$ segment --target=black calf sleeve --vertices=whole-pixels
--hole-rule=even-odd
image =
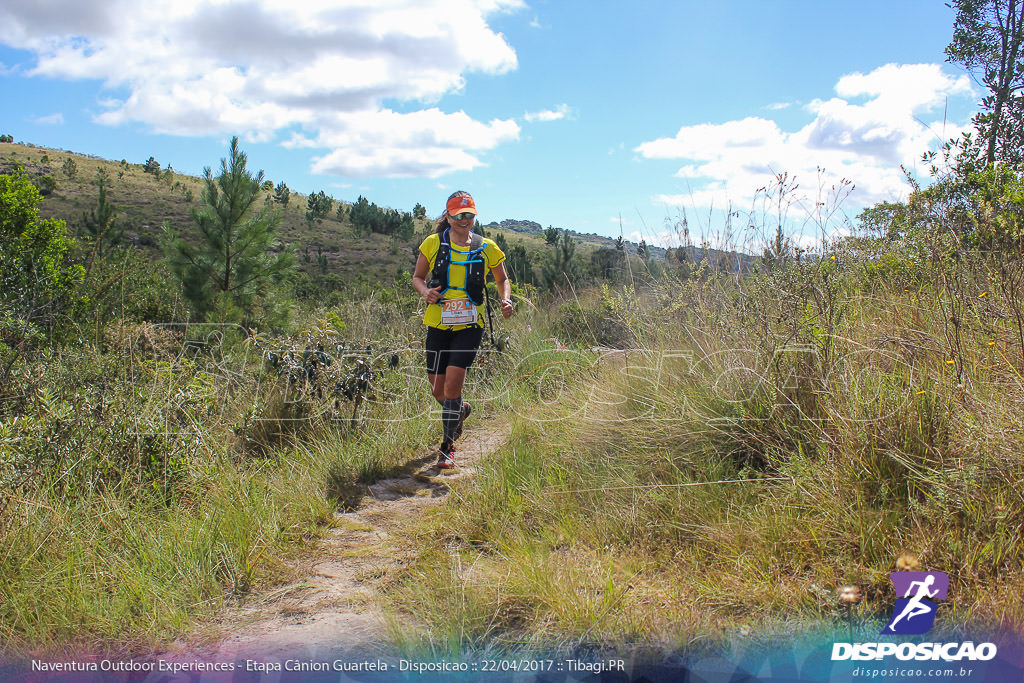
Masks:
[[[442,404],[442,413],[443,439],[446,444],[451,444],[454,440],[454,435],[461,417],[462,407],[462,397],[456,398],[446,398]]]

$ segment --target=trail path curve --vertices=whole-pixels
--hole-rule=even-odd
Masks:
[[[483,427],[466,431],[456,452],[457,470],[438,471],[433,454],[412,462],[405,474],[370,484],[360,504],[354,511],[334,513],[336,524],[299,564],[299,580],[254,598],[245,607],[227,612],[217,631],[226,635],[204,646],[192,646],[162,655],[167,660],[195,657],[220,661],[251,659],[263,661],[296,658],[323,660],[329,658],[361,659],[385,655],[387,646],[385,634],[386,616],[379,606],[379,587],[415,555],[405,531],[429,510],[443,504],[452,482],[472,477],[478,461],[498,449],[508,436],[500,431]]]

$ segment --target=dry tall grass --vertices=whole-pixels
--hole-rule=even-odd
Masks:
[[[900,556],[914,556],[922,569],[948,572],[952,588],[938,615],[941,630],[1024,628],[1024,458],[1024,355],[1012,312],[1024,292],[998,287],[989,253],[964,253],[930,241],[891,246],[852,239],[819,255],[743,276],[699,268],[684,278],[664,280],[629,300],[622,318],[640,344],[622,352],[606,352],[599,376],[541,414],[513,419],[512,441],[451,501],[422,542],[422,557],[392,594],[394,605],[431,625],[428,633],[396,635],[408,649],[534,648],[543,650],[606,646],[662,654],[831,628],[877,634],[894,605],[889,576]],[[573,305],[607,309],[608,291]],[[854,608],[841,600],[851,585],[864,597]],[[582,343],[595,343],[586,325],[577,325]]]
[[[423,368],[419,320],[397,304],[371,300],[345,309],[304,314],[292,335],[275,337],[220,325],[159,325],[113,321],[95,344],[76,339],[18,359],[0,405],[0,633],[7,655],[29,652],[132,652],[190,632],[226,604],[291,577],[289,559],[316,539],[337,508],[356,504],[368,483],[425,454],[439,439],[440,428]],[[514,386],[513,365],[498,352],[471,375],[478,386]],[[478,403],[479,416],[493,409]]]

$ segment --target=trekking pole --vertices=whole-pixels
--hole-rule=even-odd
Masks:
[[[484,289],[485,295],[485,307],[487,318],[489,336],[492,347],[494,347],[495,343],[493,335],[493,325],[490,300],[489,297],[489,291],[485,285]]]

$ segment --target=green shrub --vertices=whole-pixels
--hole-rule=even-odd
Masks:
[[[558,309],[559,316],[555,324],[556,333],[563,342],[605,346],[616,348],[628,348],[637,342],[637,336],[631,327],[628,312],[621,297],[613,293],[605,284],[600,291],[600,296],[597,301],[582,301],[576,300],[562,304]]]
[[[145,322],[155,323],[185,322],[187,311],[174,284],[174,280],[165,263],[152,261],[132,247],[113,248],[103,259],[96,259],[81,285],[81,292],[89,301],[87,321],[101,327],[112,321]]]
[[[11,316],[50,328],[60,318],[82,302],[76,297],[75,288],[85,272],[81,266],[69,263],[70,250],[74,242],[67,237],[64,222],[52,219],[39,220],[38,216],[41,194],[20,168],[12,174],[0,175],[0,301]]]
[[[68,156],[62,165],[61,170],[68,179],[72,179],[76,177],[78,169],[77,168],[77,164],[72,157]]]
[[[39,191],[41,196],[48,196],[54,192],[57,186],[56,179],[51,175],[44,175],[33,178],[33,182]]]

